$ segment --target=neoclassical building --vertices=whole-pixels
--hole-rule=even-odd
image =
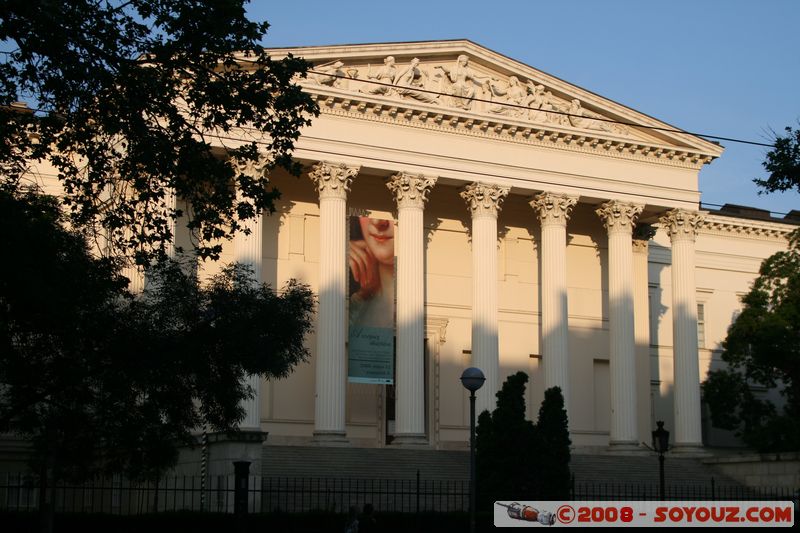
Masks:
[[[308,341],[313,357],[283,381],[257,383],[258,396],[249,406],[245,427],[269,432],[269,444],[329,444],[374,447],[415,444],[437,449],[464,448],[468,443],[469,402],[458,376],[467,366],[481,367],[488,380],[478,392],[478,410],[491,409],[504,377],[521,369],[529,375],[527,414],[534,419],[546,388],[559,386],[565,394],[573,445],[631,450],[648,441],[656,420],[664,420],[676,447],[687,450],[733,443],[731,436],[712,429],[704,415],[700,384],[708,370],[720,364],[720,343],[763,259],[786,246],[786,236],[798,223],[730,205],[718,211],[700,210],[699,171],[723,153],[722,147],[466,40],[275,49],[272,54],[303,56],[315,66],[302,84],[319,104],[321,114],[301,134],[294,155],[308,170],[299,178],[278,172],[270,178],[282,193],[275,215],[266,216],[224,250],[222,260],[252,263],[260,279],[278,287],[292,277],[308,282],[319,296],[316,330]],[[393,361],[380,367],[382,382],[354,379],[352,309],[365,306],[350,288],[358,277],[362,287],[370,269],[354,259],[351,216],[391,222],[379,231],[393,231],[394,259],[389,303]],[[219,266],[201,264],[201,275],[211,275]],[[189,237],[178,227],[178,245]]]

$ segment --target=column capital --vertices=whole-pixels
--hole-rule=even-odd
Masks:
[[[255,180],[266,179],[269,172],[271,160],[264,153],[260,153],[257,160],[242,158],[235,156],[229,158],[228,163],[232,168],[236,175],[242,175]]]
[[[554,224],[566,226],[573,207],[577,204],[578,197],[564,194],[555,194],[547,192],[543,192],[534,196],[529,202],[532,208],[538,212],[542,226],[547,225]]]
[[[472,218],[484,217],[487,216],[496,218],[502,203],[510,191],[510,187],[486,184],[478,182],[474,182],[466,186],[459,195],[467,202]]]
[[[698,231],[703,225],[705,221],[705,217],[699,212],[680,209],[674,209],[667,212],[659,218],[659,222],[669,235],[672,241],[681,240],[689,240],[694,241]]]
[[[309,177],[316,185],[319,193],[320,199],[327,198],[339,198],[346,199],[352,180],[360,170],[360,166],[350,166],[343,163],[319,162],[314,165],[309,173]]]
[[[625,232],[631,234],[637,218],[643,209],[643,205],[621,202],[616,200],[612,200],[602,204],[596,211],[597,215],[601,218],[605,227],[609,233],[620,232]]]
[[[651,224],[637,223],[633,230],[632,239],[633,249],[635,253],[647,253],[648,249],[648,242],[652,239],[656,232],[656,228]]]
[[[392,193],[399,209],[406,208],[417,208],[422,209],[430,191],[437,181],[437,177],[428,177],[421,175],[416,175],[404,172],[400,172],[390,177],[386,185]]]

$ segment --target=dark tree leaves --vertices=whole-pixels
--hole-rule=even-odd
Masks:
[[[567,424],[567,417],[560,389],[556,387],[547,390],[539,412],[538,423],[534,424],[525,417],[525,390],[528,377],[524,372],[519,372],[507,378],[497,396],[497,408],[491,413],[485,411],[480,414],[476,430],[478,507],[490,511],[494,501],[507,500],[568,499],[570,483],[570,442]]]
[[[0,32],[4,53],[0,61],[0,169],[4,183],[18,184],[33,160],[52,163],[64,188],[71,221],[109,239],[111,252],[134,256],[141,265],[164,254],[164,244],[171,240],[170,222],[181,214],[166,200],[173,193],[187,201],[189,224],[202,257],[217,257],[220,251],[219,239],[228,238],[240,228],[240,222],[272,209],[278,194],[265,175],[255,178],[240,174],[223,160],[231,154],[242,160],[297,171],[290,155],[300,130],[317,111],[315,103],[292,81],[305,74],[307,63],[292,56],[272,61],[258,44],[269,25],[247,20],[242,0],[23,1],[3,1]],[[39,111],[34,114],[9,107],[19,99]],[[243,144],[230,139],[248,139]]]
[[[0,431],[14,431],[33,442],[37,466],[47,461],[58,477],[83,478],[97,471],[124,472],[134,477],[151,476],[174,464],[178,445],[192,443],[192,431],[206,424],[216,431],[232,430],[244,415],[239,403],[253,394],[242,379],[250,373],[273,379],[283,377],[308,356],[303,340],[312,325],[313,297],[308,287],[291,281],[279,294],[255,282],[249,270],[232,265],[202,287],[176,264],[164,261],[150,268],[148,288],[141,297],[133,298],[125,289],[127,283],[112,260],[92,257],[83,234],[65,229],[56,200],[34,193],[21,193],[0,189],[0,247],[14,252],[0,266]]]
[[[751,290],[743,299],[743,309],[729,329],[722,358],[728,365],[727,369],[711,372],[703,386],[704,398],[711,410],[713,424],[724,429],[735,430],[745,443],[761,451],[800,451],[800,339],[800,229],[791,234],[788,250],[777,253],[765,260]],[[783,400],[779,406],[753,391],[754,386],[778,390]]]
[[[794,130],[789,127],[785,127],[786,136],[775,136],[774,149],[767,153],[766,158],[762,164],[769,174],[768,179],[754,179],[755,183],[764,189],[764,192],[788,191],[793,190],[800,193],[800,129]]]

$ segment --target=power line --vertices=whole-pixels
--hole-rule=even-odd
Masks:
[[[418,164],[416,166],[425,168],[435,172],[442,171],[450,173],[469,174],[475,174],[469,171],[457,168],[447,168],[431,164]],[[350,155],[345,153],[323,150],[306,148],[307,151],[314,152],[335,158],[350,157]],[[360,155],[359,159],[384,162],[399,165],[406,164],[403,161],[374,158],[366,155]],[[675,198],[666,197],[652,194],[639,193],[638,196],[655,200],[675,201]],[[241,142],[241,138],[228,136],[217,134],[210,134],[207,136],[223,140]],[[597,187],[592,187],[592,191],[599,193],[605,193],[612,195],[619,192],[611,189],[605,189]],[[509,179],[507,175],[498,174],[494,174],[487,172],[481,172],[483,176],[502,179]],[[715,204],[698,200],[698,206],[701,210],[703,205],[723,207],[723,204]],[[564,184],[558,181],[542,181],[538,182],[544,185],[560,186]],[[268,145],[269,142],[251,138],[251,142],[262,145]],[[775,211],[769,212],[779,215],[784,215],[789,214]]]
[[[542,112],[615,124],[644,129],[654,130],[663,132],[690,135],[703,138],[713,139],[770,148],[775,148],[775,144],[770,144],[734,138],[701,133],[671,128],[645,125],[600,117],[589,117],[558,110],[542,110]],[[442,92],[411,86],[398,85],[372,80],[359,79],[355,81],[391,88],[400,88],[440,96],[454,96]],[[462,99],[528,110],[538,110],[528,106],[506,102],[498,102],[476,97]],[[316,71],[310,68],[307,72],[342,79],[355,80],[351,77]],[[19,108],[20,111],[28,111],[49,114],[54,111],[25,106],[25,108]],[[244,62],[249,62],[245,59],[239,59]]]
[[[728,137],[693,132],[671,128],[645,125],[600,117],[589,117],[558,110],[540,110],[543,112],[604,122],[632,127],[659,131],[667,133],[676,133],[705,138],[772,148],[776,145]],[[366,79],[356,79],[345,76],[308,69],[309,73],[354,81],[392,88],[400,88],[441,96],[449,96],[462,99],[499,105],[515,108],[538,111],[538,110],[525,105],[494,101],[476,97],[464,98],[437,91],[435,91],[414,86],[399,85]]]

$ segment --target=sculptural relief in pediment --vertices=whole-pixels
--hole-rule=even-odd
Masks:
[[[535,123],[606,132],[617,135],[630,134],[628,127],[608,121],[601,115],[585,108],[578,98],[567,100],[555,95],[542,84],[532,79],[523,79],[515,75],[505,76],[472,66],[467,55],[461,55],[453,62],[431,62],[424,64],[417,58],[413,58],[407,63],[399,64],[393,56],[387,56],[379,67],[371,64],[346,66],[341,59],[313,66],[308,78],[312,83],[360,93],[420,102],[468,111],[492,114]]]

